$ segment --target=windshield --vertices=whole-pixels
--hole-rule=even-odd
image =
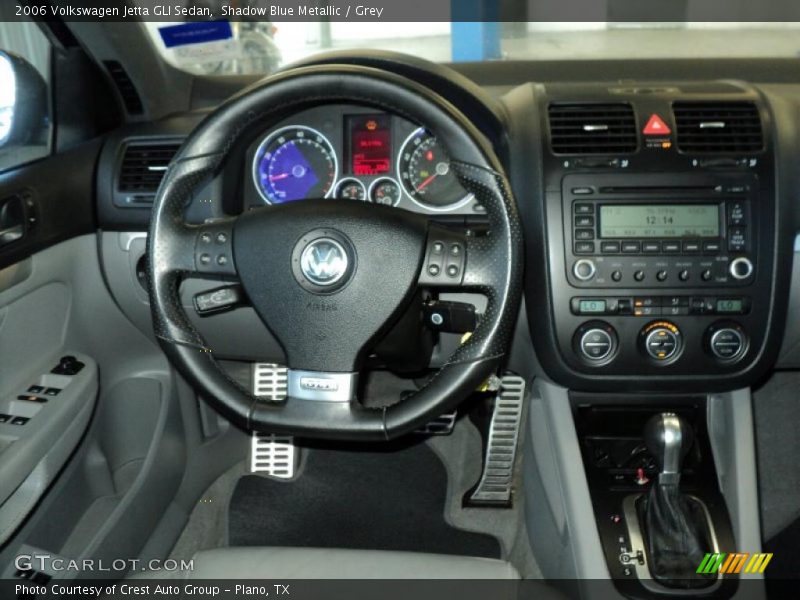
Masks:
[[[283,66],[320,52],[345,49],[378,49],[399,51],[437,62],[501,60],[583,60],[640,58],[715,58],[800,57],[800,23],[676,23],[547,22],[479,23],[424,22],[402,23],[305,22],[223,22],[210,23],[145,23],[155,45],[167,61],[192,73],[221,75],[268,74]],[[194,32],[181,29],[195,27]]]

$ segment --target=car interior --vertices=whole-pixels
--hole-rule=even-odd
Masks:
[[[292,24],[215,21],[155,22],[42,19],[0,21],[0,577],[11,599],[17,584],[70,586],[86,581],[213,580],[523,580],[534,598],[779,598],[800,571],[800,400],[800,69],[797,28],[776,29],[773,36],[794,36],[794,56],[692,55],[691,39],[705,31],[674,23],[652,33],[686,41],[686,56],[579,56],[506,56],[457,60],[457,36],[498,33],[542,39],[524,23],[452,24],[452,57],[429,59],[421,41],[327,45],[297,57],[279,43]],[[257,53],[248,69],[225,57],[234,38]],[[748,43],[745,26],[724,31],[726,47]],[[607,35],[641,35],[647,27],[619,31],[602,24]]]

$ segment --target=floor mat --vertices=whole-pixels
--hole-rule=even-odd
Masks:
[[[491,536],[455,529],[444,521],[447,479],[444,465],[425,443],[401,446],[315,447],[309,451],[302,475],[294,482],[283,482],[252,475],[241,477],[231,498],[229,520],[229,543],[233,546],[260,545],[367,549],[423,552],[500,558],[501,550],[498,540]]]

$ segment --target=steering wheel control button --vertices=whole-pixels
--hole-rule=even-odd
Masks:
[[[729,363],[734,362],[743,356],[747,348],[748,342],[746,334],[738,324],[731,322],[719,322],[711,326],[706,334],[707,342],[707,348],[716,359],[724,363]]]
[[[596,275],[596,268],[594,262],[588,259],[579,259],[573,266],[573,273],[576,279],[585,282],[590,280]]]
[[[315,230],[304,235],[295,246],[292,257],[292,268],[296,279],[303,288],[314,293],[323,294],[333,293],[346,285],[355,269],[356,253],[348,238],[341,233],[331,230]]]
[[[232,257],[231,231],[228,224],[219,221],[216,226],[212,223],[207,225],[197,234],[195,246],[195,267],[198,272],[230,275],[235,274]]]
[[[196,311],[200,316],[204,316],[229,310],[243,303],[244,299],[244,295],[241,287],[237,284],[219,288],[198,294],[194,296],[193,301]]]
[[[602,321],[592,321],[582,325],[575,333],[573,337],[573,345],[576,352],[586,363],[593,365],[601,365],[606,364],[612,360],[616,353],[618,345],[618,340],[616,332],[612,326]]]
[[[656,321],[646,326],[640,334],[643,341],[644,350],[647,355],[659,364],[667,364],[677,359],[681,352],[683,344],[682,336],[677,326],[668,321]]]
[[[729,272],[732,277],[737,280],[747,280],[752,274],[754,269],[751,260],[745,257],[739,257],[730,262],[729,268]]]
[[[466,244],[462,241],[463,237],[453,232],[438,228],[429,234],[423,271],[418,282],[423,285],[457,285],[462,282],[466,260]]]

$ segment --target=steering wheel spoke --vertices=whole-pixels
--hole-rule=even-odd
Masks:
[[[355,401],[359,372],[330,372],[289,369],[287,375],[287,397],[296,400],[330,402],[348,402]]]
[[[423,287],[432,288],[479,290],[487,287],[490,283],[486,270],[492,258],[490,243],[485,237],[476,237],[460,231],[432,225],[429,231],[425,255],[418,283]]]
[[[237,276],[233,250],[233,229],[237,218],[225,218],[189,228],[187,235],[192,240],[188,240],[192,245],[193,260],[191,262],[191,272],[196,274],[232,278]]]

